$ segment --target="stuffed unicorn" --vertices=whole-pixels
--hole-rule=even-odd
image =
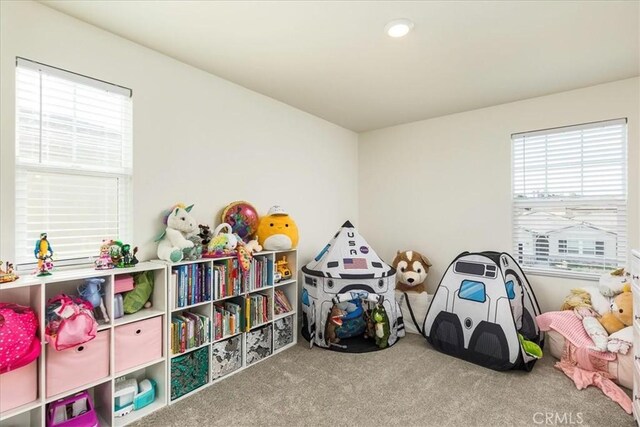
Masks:
[[[199,230],[197,222],[189,213],[194,205],[186,207],[182,204],[178,204],[172,208],[165,218],[166,230],[161,234],[157,240],[159,243],[157,252],[159,259],[171,262],[180,262],[183,258],[183,250],[194,246],[193,241],[188,240],[188,236],[192,235]]]

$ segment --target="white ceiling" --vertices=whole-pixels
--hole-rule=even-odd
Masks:
[[[44,1],[49,6],[133,41],[342,126],[359,132],[631,77],[639,75],[639,1],[475,2],[437,2],[369,1],[317,2],[127,1]],[[415,21],[414,30],[404,39],[391,39],[382,32],[387,21],[403,17]]]

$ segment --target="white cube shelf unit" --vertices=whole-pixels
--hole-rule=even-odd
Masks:
[[[132,268],[122,268],[107,270],[97,270],[90,268],[63,270],[54,270],[52,275],[41,277],[26,274],[15,282],[0,284],[0,301],[29,306],[34,309],[39,319],[39,334],[42,348],[41,355],[37,361],[37,392],[35,400],[7,410],[2,409],[2,396],[0,396],[0,423],[1,427],[20,426],[46,426],[47,406],[52,402],[86,390],[91,395],[101,426],[123,426],[165,406],[167,402],[167,373],[166,330],[163,326],[167,315],[166,293],[167,283],[166,266],[151,262],[142,262]],[[59,294],[77,295],[77,288],[88,278],[103,278],[104,301],[109,321],[99,323],[97,338],[83,345],[58,352],[44,341],[46,303],[50,298]],[[158,356],[133,366],[128,366],[116,373],[116,354],[127,355],[126,346],[118,346],[116,336],[121,337],[124,331],[133,329],[135,333],[142,334],[141,330],[135,331],[137,322],[144,322],[155,318],[159,320],[162,343]],[[152,306],[131,314],[126,314],[117,319],[113,319],[114,307],[114,291],[115,279],[119,276],[141,273],[151,271],[154,279],[154,289],[150,299]],[[114,417],[114,397],[115,383],[122,378],[152,378],[157,384],[155,401],[149,405],[122,417]],[[105,368],[97,377],[86,383],[77,383],[78,375],[68,374],[69,382],[54,381],[50,371],[59,371],[61,365],[56,363],[61,361],[63,365],[85,349],[99,344],[104,348]],[[1,390],[12,389],[10,372],[0,376]],[[77,366],[78,370],[96,368],[93,366]],[[123,355],[117,361],[122,364]],[[68,365],[75,369],[75,364]]]
[[[256,254],[249,273],[244,273],[244,278],[236,276],[238,269],[232,267],[236,257],[207,258],[177,263],[167,263],[168,302],[167,329],[167,352],[169,360],[167,367],[169,404],[179,401],[225,378],[296,344],[297,340],[297,253],[295,249],[286,251],[264,251]],[[284,258],[287,260],[290,275],[276,280],[277,262]],[[281,310],[276,302],[281,300],[280,295],[285,295],[289,303],[287,309]],[[209,334],[196,334],[196,326],[209,330]],[[209,319],[209,326],[203,322],[204,317]],[[189,335],[189,327],[194,331]]]

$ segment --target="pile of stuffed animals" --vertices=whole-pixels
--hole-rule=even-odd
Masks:
[[[633,320],[633,299],[631,291],[631,283],[630,274],[621,268],[600,277],[599,286],[588,286],[571,290],[570,294],[564,300],[561,310],[573,310],[582,319],[585,329],[594,342],[594,349],[600,351],[607,351],[626,354],[633,343],[633,332],[631,327]]]
[[[191,214],[192,205],[177,204],[164,213],[165,231],[155,240],[159,243],[157,253],[159,259],[174,263],[184,260],[194,260],[203,257],[213,258],[233,256],[237,256],[241,267],[245,272],[249,269],[253,253],[264,250],[289,250],[297,246],[299,236],[296,223],[281,206],[273,206],[266,215],[259,219],[256,209],[247,202],[238,201],[230,204],[225,208],[221,216],[222,221],[212,232],[210,226],[198,223]]]

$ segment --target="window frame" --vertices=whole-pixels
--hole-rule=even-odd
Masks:
[[[69,256],[57,259],[54,251],[54,264],[59,267],[90,265],[98,255],[100,244],[103,238],[125,239],[129,243],[133,238],[133,109],[132,103],[133,93],[131,89],[105,81],[21,57],[16,57],[14,74],[16,103],[14,109],[16,123],[21,116],[17,99],[20,94],[18,84],[18,74],[20,68],[46,74],[56,78],[63,79],[71,84],[78,84],[90,87],[93,89],[117,94],[131,99],[126,116],[129,124],[121,135],[122,165],[118,171],[106,165],[83,167],[70,163],[68,167],[41,159],[37,161],[21,158],[19,134],[20,130],[16,124],[14,142],[15,151],[13,156],[14,176],[14,247],[16,252],[21,245],[30,243],[19,232],[18,197],[28,195],[28,190],[18,190],[18,178],[21,174],[23,179],[27,179],[30,174],[57,175],[64,177],[109,178],[113,180],[116,191],[116,215],[118,226],[118,236],[105,236],[96,241],[95,254],[79,256]],[[20,271],[29,271],[37,266],[37,260],[27,261],[24,254],[14,253],[16,269]],[[42,113],[37,121],[40,128],[39,144],[43,143],[42,129],[43,125]],[[42,93],[37,106],[42,112],[43,104]],[[55,251],[55,239],[52,244]],[[73,105],[77,105],[75,99]]]
[[[606,270],[581,271],[577,270],[566,270],[550,267],[546,268],[536,265],[529,265],[525,262],[527,257],[531,259],[537,259],[536,249],[532,248],[532,253],[526,253],[523,242],[517,240],[516,231],[516,212],[518,201],[515,196],[515,174],[516,170],[515,161],[516,148],[514,138],[526,135],[561,133],[566,131],[592,129],[600,125],[611,125],[620,124],[624,126],[622,141],[623,164],[624,170],[624,198],[617,201],[616,196],[606,195],[593,199],[600,203],[607,201],[608,205],[598,205],[618,208],[623,207],[626,217],[629,212],[629,172],[628,117],[618,118],[557,127],[526,132],[517,132],[510,135],[511,164],[511,242],[512,250],[517,251],[517,256],[523,270],[530,274],[563,278],[571,278],[597,281]],[[587,239],[592,245],[594,254],[585,257],[605,256],[606,252],[607,242],[597,237],[591,240]],[[626,247],[628,251],[629,233],[629,222],[627,218],[624,222],[624,234],[618,238],[626,243]],[[570,254],[569,250],[571,249],[570,239],[558,239],[556,246],[560,255],[561,241],[565,242],[564,250],[566,255]],[[552,200],[560,203],[566,208],[572,208],[577,200],[565,200],[561,198]],[[626,261],[626,251],[615,252],[618,264],[623,262],[618,256],[624,256]],[[583,256],[584,243],[580,240],[577,257]],[[524,205],[528,202],[532,204],[531,199],[524,199]],[[550,241],[547,250],[552,249]],[[543,206],[544,199],[540,206]]]

